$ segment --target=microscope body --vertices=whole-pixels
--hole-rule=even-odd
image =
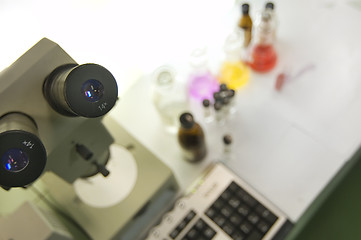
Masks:
[[[101,118],[68,117],[60,114],[53,109],[44,98],[43,89],[44,82],[51,72],[58,67],[67,64],[77,64],[74,60],[61,48],[55,43],[45,38],[44,38],[28,51],[9,67],[0,73],[0,116],[10,112],[18,112],[26,114],[33,118],[37,125],[40,139],[46,150],[49,161],[47,161],[45,171],[52,171],[70,183],[74,182],[77,178],[93,174],[97,171],[96,166],[91,162],[100,160],[99,164],[105,164],[108,146],[114,141],[111,136],[101,123]],[[83,144],[94,151],[93,159],[86,161],[76,152],[75,144]],[[95,124],[93,128],[85,125]],[[24,141],[28,142],[25,138]]]
[[[58,94],[56,88],[45,94],[46,86],[46,80],[54,73],[54,69],[64,66],[74,67],[78,64],[61,48],[54,42],[44,38],[35,45],[10,66],[0,73],[0,138],[2,132],[14,125],[11,121],[1,122],[1,116],[14,113],[17,120],[16,114],[20,113],[29,117],[36,127],[39,143],[22,137],[16,139],[19,147],[30,154],[34,151],[46,151],[46,164],[36,177],[22,187],[29,187],[23,191],[31,191],[31,185],[41,184],[41,197],[34,202],[41,202],[63,216],[72,221],[66,223],[72,225],[80,231],[86,233],[86,239],[103,240],[117,239],[134,240],[140,236],[145,235],[152,222],[160,215],[177,195],[178,185],[171,170],[123,128],[119,122],[108,116],[103,116],[116,104],[105,97],[93,102],[91,92],[87,92],[86,98],[90,99],[93,117],[76,116],[70,111],[57,111],[55,104],[49,104],[49,99]],[[73,183],[80,179],[86,179],[99,174],[101,168],[105,168],[109,160],[109,147],[114,144],[121,146],[129,151],[134,158],[137,170],[136,180],[133,189],[122,201],[107,207],[94,207],[81,200],[77,194]],[[1,181],[7,182],[7,174],[17,174],[28,170],[21,171],[8,173],[0,161],[0,187],[21,187],[21,183],[1,185]],[[59,88],[61,94],[65,91],[78,94],[72,86],[68,89]],[[97,75],[98,67],[89,66],[91,74]],[[11,233],[9,228],[4,228],[9,232],[8,237],[12,237],[20,231],[15,230]],[[123,191],[117,186],[113,186],[114,191]],[[79,69],[71,78],[78,78]],[[0,194],[6,195],[6,191],[0,188]],[[80,104],[79,113],[83,110]],[[113,92],[118,90],[110,87]],[[111,78],[106,71],[106,77]],[[86,74],[84,81],[88,82]],[[25,129],[27,124],[22,124]],[[2,229],[0,220],[0,230]]]

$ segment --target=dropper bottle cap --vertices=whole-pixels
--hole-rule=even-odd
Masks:
[[[210,101],[208,99],[204,99],[202,102],[202,105],[206,108],[208,108],[210,105]]]
[[[242,4],[242,14],[247,15],[249,14],[249,4],[245,3],[246,4]]]
[[[180,116],[180,120],[181,126],[188,129],[193,127],[195,123],[194,120],[193,115],[191,113],[187,112],[185,113],[184,113]]]
[[[269,9],[274,10],[274,3],[272,2],[267,2],[265,6],[266,9]]]
[[[225,136],[224,134],[223,141],[225,145],[230,145],[232,143],[232,139],[231,135],[227,134]]]

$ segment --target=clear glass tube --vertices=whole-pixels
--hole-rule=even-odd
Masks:
[[[188,90],[189,95],[191,98],[201,102],[205,99],[211,99],[214,92],[218,91],[219,85],[217,79],[210,71],[208,67],[207,60],[207,48],[198,48],[191,53],[190,60],[191,72],[189,77]]]
[[[225,42],[224,47],[225,58],[220,70],[219,78],[219,82],[225,84],[230,88],[236,90],[246,85],[249,80],[249,68],[241,61],[242,57],[242,52],[243,50],[242,45],[243,39],[241,33],[238,31],[234,31],[227,37]]]
[[[153,79],[153,84],[152,97],[153,103],[163,123],[166,130],[171,133],[176,133],[178,129],[179,125],[179,118],[180,114],[188,110],[189,110],[188,101],[185,86],[177,79],[177,75],[175,69],[170,66],[162,66],[155,70],[152,77]]]

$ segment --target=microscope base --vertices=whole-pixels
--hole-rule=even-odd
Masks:
[[[133,137],[122,127],[114,120],[109,117],[102,120],[104,124],[111,132],[115,140],[115,144],[119,144],[129,150],[134,157],[137,167],[138,176],[133,189],[127,197],[119,203],[112,206],[99,208],[88,205],[81,201],[74,190],[74,186],[64,181],[51,172],[47,172],[41,179],[46,187],[44,193],[48,199],[52,201],[54,205],[71,218],[89,235],[89,238],[96,240],[105,240],[116,239],[129,240],[142,239],[147,233],[152,223],[161,213],[166,211],[168,206],[177,195],[178,187],[177,183],[171,170]]]

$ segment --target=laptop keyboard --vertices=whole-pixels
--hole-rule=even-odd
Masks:
[[[206,210],[205,214],[228,235],[233,239],[239,240],[248,239],[262,239],[271,227],[276,221],[278,217],[259,202],[247,192],[234,182],[232,182],[227,188],[210,207]]]
[[[146,240],[232,240],[251,240],[272,239],[277,232],[287,220],[285,216],[276,208],[260,195],[243,182],[223,165],[217,164],[215,168],[202,180],[200,186],[195,189],[192,193],[178,200],[171,211],[166,214],[159,225],[153,228]]]

